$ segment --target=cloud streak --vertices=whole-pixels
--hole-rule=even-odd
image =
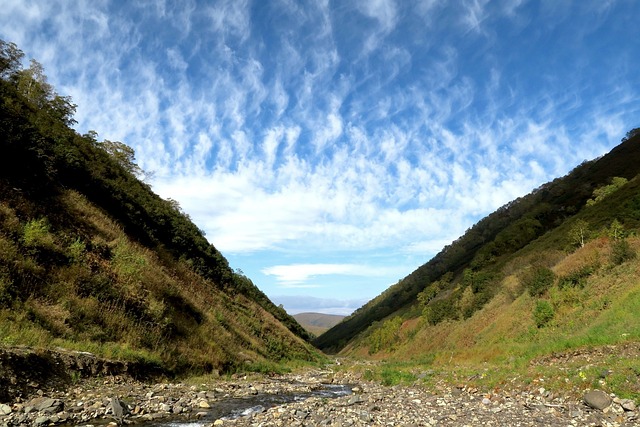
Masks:
[[[152,8],[105,0],[95,2],[31,1],[8,0],[0,11],[0,34],[43,63],[52,85],[78,103],[78,131],[97,130],[102,138],[122,141],[134,147],[141,167],[156,172],[152,186],[161,196],[176,198],[217,247],[271,295],[283,285],[310,286],[308,295],[322,299],[321,290],[337,292],[330,279],[373,297],[396,279],[387,265],[418,266],[487,213],[589,159],[605,153],[633,126],[640,108],[640,79],[633,64],[640,51],[640,42],[630,32],[639,7],[631,2],[598,4],[510,1],[458,0],[316,2],[187,1],[179,4],[158,1]],[[370,265],[382,265],[377,275],[364,275]]]

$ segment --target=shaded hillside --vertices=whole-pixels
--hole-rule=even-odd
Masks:
[[[120,142],[98,141],[96,133],[80,135],[71,128],[75,107],[69,98],[58,95],[47,82],[40,65],[35,60],[27,70],[21,67],[22,52],[14,45],[0,41],[0,199],[0,334],[3,344],[76,346],[116,357],[147,357],[176,372],[188,370],[233,369],[249,364],[293,358],[313,359],[317,356],[304,341],[310,336],[295,320],[274,304],[247,278],[232,271],[226,259],[207,240],[175,201],[161,199],[139,178],[143,173],[135,163],[133,150]]]
[[[301,313],[293,315],[293,316],[301,326],[311,333],[317,336],[323,333],[343,320],[345,316],[320,313]]]
[[[462,292],[457,285],[462,283],[471,288],[471,301],[464,316],[469,316],[490,301],[499,285],[497,281],[501,266],[518,251],[545,234],[557,228],[581,212],[586,203],[594,194],[594,190],[610,185],[613,177],[632,179],[640,172],[640,137],[635,129],[621,143],[608,154],[599,159],[583,163],[568,174],[542,186],[528,195],[510,202],[474,225],[461,237],[438,253],[435,257],[361,308],[348,318],[315,340],[314,345],[327,352],[337,352],[372,325],[394,314],[409,317],[419,315],[418,295],[428,287],[428,292],[421,297],[437,306],[452,305]],[[617,217],[628,228],[636,228],[640,219],[640,201],[635,194],[629,194],[625,209],[594,218],[600,227]],[[553,247],[563,249],[568,245],[567,230],[563,235],[557,235]]]

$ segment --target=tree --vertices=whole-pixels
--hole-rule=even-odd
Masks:
[[[614,219],[608,231],[609,236],[614,240],[618,240],[624,238],[624,228],[620,222],[616,219]]]
[[[569,232],[569,236],[571,243],[577,246],[584,247],[587,237],[589,230],[589,225],[586,221],[579,219],[574,224],[571,228]]]
[[[0,39],[0,78],[6,78],[14,74],[20,70],[21,66],[21,62],[25,54],[13,43],[8,43]]]
[[[68,96],[61,96],[57,94],[53,88],[48,82],[42,65],[38,61],[31,59],[29,68],[22,70],[14,69],[14,74],[17,78],[17,87],[18,93],[22,95],[27,102],[37,113],[34,117],[48,117],[48,120],[58,121],[62,122],[65,126],[70,126],[77,122],[73,118],[77,107]],[[12,58],[3,58],[0,62],[0,67],[9,66],[17,66],[11,62],[15,60],[17,53],[13,52],[6,55],[12,55]]]
[[[135,163],[135,153],[134,149],[119,141],[113,141],[105,140],[97,145],[110,155],[121,166],[130,173],[137,177],[144,174],[143,170]]]
[[[634,128],[627,132],[625,137],[622,138],[622,142],[624,142],[640,134],[640,128]]]
[[[627,183],[629,181],[625,178],[621,177],[613,177],[610,185],[606,185],[598,188],[593,191],[593,198],[587,201],[587,206],[591,206],[599,202],[615,192]]]

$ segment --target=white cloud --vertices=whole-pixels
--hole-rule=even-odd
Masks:
[[[384,276],[397,269],[385,267],[376,267],[367,265],[353,264],[303,264],[279,265],[268,267],[261,270],[263,274],[276,277],[277,282],[283,287],[293,287],[308,286],[307,282],[319,276],[332,275],[369,277]]]
[[[545,57],[545,73],[533,72],[526,57],[550,28],[558,31],[572,14],[571,29],[582,35],[593,22],[597,31],[624,31],[625,25],[608,26],[619,5],[612,2],[588,21],[591,4],[542,2],[539,16],[530,12],[524,0],[504,1],[467,0],[453,5],[441,0],[410,2],[355,0],[336,9],[331,2],[256,2],[223,0],[211,5],[196,1],[186,3],[156,2],[156,8],[141,8],[126,4],[114,11],[104,2],[9,1],[0,8],[0,36],[12,40],[43,64],[52,84],[78,104],[79,131],[97,130],[101,137],[133,145],[142,168],[155,171],[154,189],[163,196],[175,198],[224,254],[310,253],[320,258],[338,251],[345,254],[345,265],[365,267],[349,258],[366,251],[383,253],[393,258],[433,255],[482,216],[550,179],[563,174],[583,160],[603,154],[628,130],[640,111],[633,61],[639,43],[628,37],[626,48],[611,44],[611,50],[622,49],[604,73],[597,67],[606,51],[590,62],[575,61],[590,54],[581,43],[563,54],[564,69]],[[312,281],[310,273],[299,285],[319,284],[329,275],[319,272]],[[335,24],[337,19],[356,17],[353,28]],[[591,64],[577,71],[573,63]],[[536,32],[522,31],[525,26],[535,26]],[[513,45],[511,35],[521,37]],[[492,25],[505,16],[500,26]]]
[[[386,33],[393,30],[397,22],[397,9],[395,0],[360,0],[358,3],[358,7],[361,13],[371,18],[375,18]]]
[[[461,19],[464,26],[467,30],[480,33],[484,32],[481,26],[487,15],[485,8],[489,0],[466,0],[463,7],[466,9],[466,14],[463,15]]]

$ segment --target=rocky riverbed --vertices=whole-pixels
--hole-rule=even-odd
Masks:
[[[516,392],[492,394],[481,393],[474,389],[455,388],[443,393],[435,394],[423,388],[402,386],[386,387],[371,382],[356,387],[353,394],[328,401],[314,398],[280,407],[276,407],[251,416],[228,421],[219,420],[213,425],[258,426],[459,426],[640,426],[639,414],[633,402],[616,398],[600,392],[592,393],[584,399],[575,400],[556,397],[541,388],[538,392]]]
[[[34,382],[9,400],[0,401],[0,427],[27,426],[87,426],[133,424],[143,427],[184,425],[191,427],[232,426],[489,426],[640,426],[640,413],[634,401],[613,396],[597,390],[582,390],[569,396],[557,394],[545,389],[542,382],[486,392],[476,388],[469,382],[436,381],[427,386],[421,379],[412,385],[388,386],[367,379],[360,370],[334,366],[323,369],[310,369],[286,375],[248,375],[200,382],[180,383],[139,381],[122,370],[98,372],[99,377],[73,378],[71,384],[53,383],[41,388]],[[20,383],[19,378],[2,377],[0,381]]]
[[[513,391],[497,393],[483,393],[473,388],[440,386],[436,392],[419,385],[386,387],[378,383],[363,381],[357,374],[327,370],[309,370],[303,373],[277,376],[238,377],[227,380],[197,385],[165,383],[151,385],[118,377],[82,382],[65,391],[42,393],[36,397],[0,404],[0,426],[39,426],[62,425],[141,424],[146,426],[187,424],[193,426],[470,426],[640,426],[640,415],[634,401],[621,399],[599,392],[586,393],[582,398],[568,398],[557,396],[541,388],[533,391]],[[302,395],[322,387],[327,383],[352,384],[353,393],[332,399],[324,397],[314,397],[268,408],[254,405],[249,415],[233,419],[224,413],[216,412],[219,403],[261,395]]]

